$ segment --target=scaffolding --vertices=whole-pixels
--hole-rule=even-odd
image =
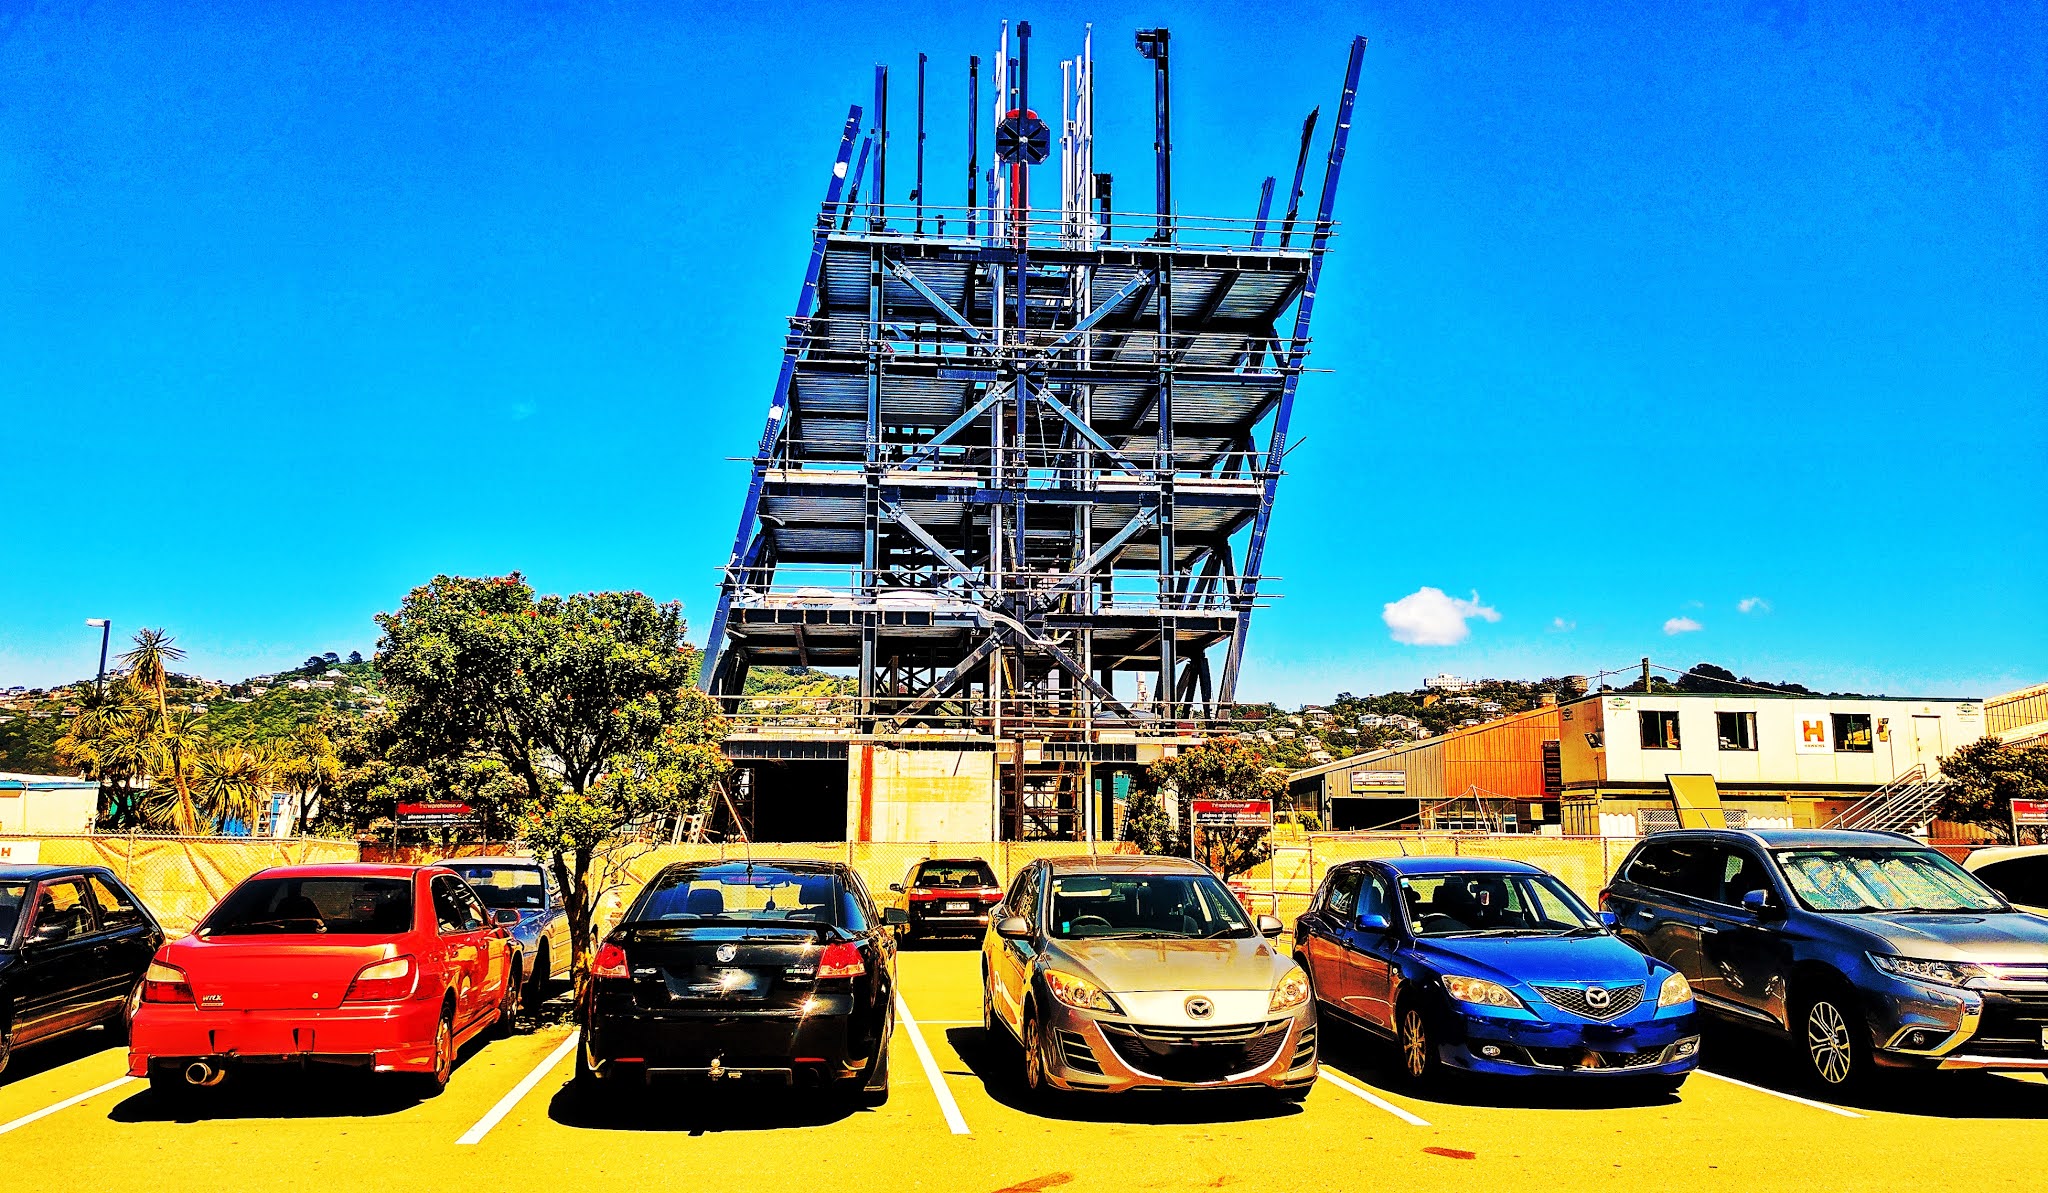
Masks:
[[[1030,26],[1004,27],[982,104],[980,59],[969,60],[965,202],[951,207],[927,201],[923,54],[918,61],[914,188],[903,203],[889,194],[888,68],[878,66],[870,124],[850,109],[812,233],[812,247],[708,638],[702,682],[756,737],[898,739],[938,733],[996,751],[994,810],[1001,838],[1090,839],[1109,827],[1093,796],[1095,763],[1133,763],[1138,740],[1195,741],[1229,723],[1252,614],[1270,592],[1261,568],[1322,263],[1335,231],[1332,214],[1365,42],[1354,39],[1313,213],[1301,211],[1316,114],[1305,121],[1284,213],[1274,213],[1275,178],[1266,178],[1251,218],[1183,216],[1173,206],[1168,30],[1140,30],[1136,46],[1154,66],[1155,204],[1149,213],[1114,210],[1111,176],[1094,171],[1095,81],[1092,32],[1061,70],[1058,209],[1032,205],[1031,170],[1053,154],[1053,132],[1030,105]],[[742,697],[749,668],[766,664],[852,672],[858,696],[765,704]]]

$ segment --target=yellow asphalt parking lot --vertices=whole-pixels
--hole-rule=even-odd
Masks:
[[[1380,1050],[1344,1031],[1330,1033],[1323,1048],[1326,1078],[1300,1107],[1255,1097],[1142,1095],[1059,1107],[1051,1117],[1022,1109],[1006,1053],[982,1037],[975,953],[961,950],[904,952],[898,978],[907,1011],[892,1046],[893,1095],[882,1108],[855,1110],[792,1095],[734,1094],[595,1115],[569,1089],[568,1027],[551,1025],[470,1049],[444,1095],[422,1102],[386,1083],[343,1077],[260,1079],[169,1111],[123,1073],[125,1054],[99,1032],[20,1052],[0,1083],[0,1147],[13,1189],[261,1190],[418,1187],[534,1190],[714,1183],[736,1188],[889,1188],[1006,1193],[1023,1190],[1242,1189],[1756,1189],[2039,1188],[2048,1147],[2048,1082],[1971,1074],[1890,1086],[1856,1105],[1804,1102],[1764,1044],[1740,1035],[1710,1036],[1708,1066],[1673,1100],[1650,1106],[1490,1083],[1424,1100],[1390,1089]]]

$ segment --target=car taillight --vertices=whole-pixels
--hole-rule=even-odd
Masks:
[[[623,948],[616,943],[606,942],[599,949],[593,958],[590,973],[592,978],[628,978],[627,959]]]
[[[344,1002],[385,1002],[402,1001],[410,997],[415,985],[416,973],[412,958],[407,955],[363,967],[351,983],[344,997]]]
[[[857,977],[865,974],[865,964],[858,947],[850,943],[836,943],[826,947],[819,957],[816,977],[820,980]]]
[[[143,1002],[160,1003],[194,1003],[194,996],[184,971],[165,963],[153,961],[148,967],[144,976],[142,998]]]

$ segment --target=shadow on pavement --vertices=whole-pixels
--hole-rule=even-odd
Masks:
[[[913,938],[902,941],[899,945],[899,950],[907,952],[978,952],[982,944],[982,937],[948,937]]]
[[[1417,1102],[1478,1107],[1600,1111],[1626,1108],[1676,1105],[1679,1099],[1661,1086],[1611,1075],[1505,1077],[1457,1073],[1423,1093],[1405,1085],[1392,1044],[1351,1025],[1336,1023],[1326,1016],[1320,1022],[1319,1056],[1325,1064],[1382,1090],[1392,1091]]]
[[[1773,1091],[1811,1099],[1850,1109],[1938,1118],[2048,1120],[2048,1084],[1983,1072],[1880,1070],[1867,1086],[1851,1091],[1819,1090],[1806,1079],[1790,1042],[1734,1027],[1716,1024],[1708,1027],[1702,1049],[1703,1069]]]
[[[1029,1115],[1066,1121],[1166,1125],[1246,1121],[1284,1118],[1301,1113],[1301,1108],[1263,1089],[1227,1090],[1144,1090],[1118,1094],[1064,1093],[1042,1101],[1031,1098],[1023,1087],[1015,1043],[1006,1038],[993,1040],[982,1026],[949,1027],[945,1039],[996,1102]]]
[[[561,1125],[581,1129],[684,1133],[691,1135],[737,1131],[753,1131],[816,1127],[838,1122],[858,1112],[851,1098],[836,1091],[798,1088],[747,1088],[730,1084],[715,1086],[677,1081],[629,1087],[598,1097],[585,1096],[573,1083],[564,1084],[552,1097],[548,1110],[550,1118]]]
[[[0,1089],[106,1050],[125,1047],[125,1038],[120,1030],[99,1027],[65,1034],[54,1039],[23,1046],[11,1053],[4,1071],[0,1071]]]

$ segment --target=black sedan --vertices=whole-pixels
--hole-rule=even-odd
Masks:
[[[871,1104],[887,1099],[887,1044],[892,1030],[895,947],[890,929],[903,916],[899,910],[879,911],[857,872],[842,863],[763,861],[668,865],[646,886],[595,955],[582,1009],[583,1035],[577,1054],[577,1079],[583,1090],[604,1094],[657,1079],[819,1087],[856,1094]]]
[[[165,937],[153,916],[110,870],[91,866],[0,865],[0,1070],[4,1070],[15,1048],[97,1025],[123,1023],[127,1005]]]

